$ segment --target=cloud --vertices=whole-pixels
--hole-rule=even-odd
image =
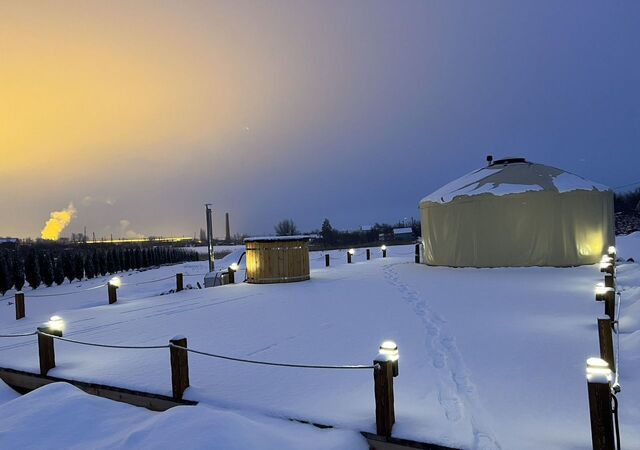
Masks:
[[[81,203],[82,205],[87,207],[92,205],[96,203],[105,204],[111,206],[115,205],[115,200],[109,197],[105,199],[98,199],[89,195],[87,195],[82,199]]]
[[[131,222],[126,219],[120,219],[120,230],[124,238],[131,239],[138,239],[145,238],[145,235],[137,232],[131,229],[130,230]]]

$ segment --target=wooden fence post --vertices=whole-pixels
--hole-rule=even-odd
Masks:
[[[187,339],[183,336],[176,336],[170,340],[170,356],[172,380],[172,387],[173,397],[178,400],[182,400],[184,392],[189,385],[188,352],[181,348],[176,348],[175,346],[186,348],[187,346]]]
[[[108,300],[109,304],[113,304],[117,302],[117,286],[113,284],[109,283],[108,284]]]
[[[416,264],[419,264],[420,262],[420,244],[415,244],[415,257],[414,259]]]
[[[370,253],[370,249],[367,248],[366,251],[366,260],[370,260],[371,259],[370,256],[371,256]]]
[[[353,251],[349,250],[347,252],[347,263],[352,263],[352,252]]]
[[[325,254],[325,267],[329,267],[330,265],[330,256],[329,254]]]
[[[611,324],[613,327],[613,323],[615,319],[615,307],[616,293],[614,292],[610,292],[605,298],[605,314],[608,315],[611,320]]]
[[[40,371],[41,375],[46,375],[48,371],[56,366],[55,362],[54,339],[53,337],[42,334],[40,333],[45,333],[51,335],[62,336],[62,331],[57,329],[52,329],[49,325],[44,325],[37,328],[38,346]]]
[[[374,362],[374,386],[376,409],[376,434],[387,437],[391,436],[393,426],[395,421],[393,382],[393,362],[385,358],[377,358]]]
[[[587,361],[587,380],[592,441],[593,450],[615,450],[615,445],[610,382],[612,377],[607,362],[599,358],[589,358]]]
[[[181,273],[176,273],[176,292],[179,292],[183,290],[184,289],[183,282],[183,274]]]
[[[24,293],[22,292],[16,292],[14,297],[15,301],[15,310],[16,320],[18,320],[25,317],[25,308]]]
[[[610,274],[605,274],[604,279],[604,286],[607,287],[613,288],[615,291],[615,282],[614,275]]]
[[[614,352],[611,319],[607,318],[598,318],[599,345],[600,347],[600,357],[608,363],[611,370],[615,373],[615,356]]]

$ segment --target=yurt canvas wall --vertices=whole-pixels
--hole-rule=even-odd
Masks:
[[[517,163],[496,164],[476,171],[449,184],[420,201],[425,264],[459,267],[558,266],[574,266],[598,262],[608,246],[614,244],[613,207],[613,194],[609,189],[555,168],[521,161]]]

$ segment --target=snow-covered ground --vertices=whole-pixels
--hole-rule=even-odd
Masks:
[[[453,269],[413,264],[413,246],[389,247],[389,257],[383,260],[374,248],[372,261],[364,261],[364,250],[359,250],[352,265],[346,265],[345,251],[331,251],[332,267],[324,268],[323,253],[312,253],[312,279],[306,282],[272,285],[241,284],[162,295],[174,287],[173,273],[204,274],[207,262],[194,262],[124,275],[117,305],[107,305],[106,287],[83,291],[105,282],[101,279],[26,292],[27,317],[16,322],[11,298],[0,305],[1,334],[29,333],[55,313],[66,319],[66,337],[92,342],[129,345],[164,345],[175,335],[184,334],[194,349],[253,359],[314,364],[370,364],[382,339],[395,339],[400,349],[400,375],[395,380],[396,421],[395,436],[465,448],[542,449],[591,448],[584,364],[587,357],[599,354],[596,318],[603,315],[603,305],[594,301],[593,286],[603,278],[595,265],[577,268]],[[184,394],[234,430],[246,427],[262,430],[273,426],[272,437],[290,448],[296,433],[317,433],[279,419],[296,418],[337,426],[342,430],[375,430],[372,371],[293,369],[242,364],[189,354],[191,387]],[[168,350],[100,349],[56,341],[57,366],[51,375],[171,395]],[[622,443],[625,448],[640,448],[640,264],[627,263],[619,265],[618,280],[622,293],[620,354]],[[156,426],[172,414],[191,414],[188,406],[164,413],[153,413],[77,394],[70,388],[55,387],[4,403],[24,406],[11,424],[26,420],[30,413],[43,417],[48,396],[70,398],[66,411],[94,408],[106,417],[131,415],[129,432],[147,428],[167,441],[164,428]],[[38,372],[37,341],[35,337],[0,339],[0,366]],[[326,438],[326,448],[357,448],[362,439],[346,431]],[[618,238],[619,255],[640,260],[640,235]],[[218,438],[206,420],[195,420],[188,427],[201,437]],[[98,432],[88,435],[85,446],[101,442]],[[17,437],[0,424],[0,439]],[[122,435],[113,443],[134,446],[142,441],[127,441]],[[63,417],[50,421],[64,430]],[[186,276],[186,284],[203,278]],[[320,443],[320,438],[310,437],[309,442]],[[177,424],[173,433],[183,433]]]
[[[122,448],[154,450],[184,448],[239,450],[251,449],[296,450],[302,448],[319,449],[367,449],[366,441],[357,432],[348,430],[322,430],[315,427],[279,419],[269,418],[245,411],[241,414],[200,405],[194,407],[182,406],[160,413],[89,395],[66,383],[55,383],[36,390],[22,397],[3,403],[0,392],[0,444],[6,449],[42,449],[53,448],[86,450]]]

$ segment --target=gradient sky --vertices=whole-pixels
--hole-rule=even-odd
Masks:
[[[0,178],[2,182],[0,235],[37,237],[50,212],[74,203],[78,214],[64,234],[86,230],[98,234],[191,235],[204,225],[203,203],[212,202],[216,212],[230,211],[233,232],[270,233],[278,220],[291,217],[303,231],[319,227],[325,216],[339,229],[418,216],[417,201],[446,182],[484,164],[486,154],[519,156],[568,170],[612,187],[640,180],[640,2],[538,1],[465,2],[405,1],[396,2],[362,1],[270,1],[0,2]],[[216,235],[223,234],[222,213],[215,219]]]

